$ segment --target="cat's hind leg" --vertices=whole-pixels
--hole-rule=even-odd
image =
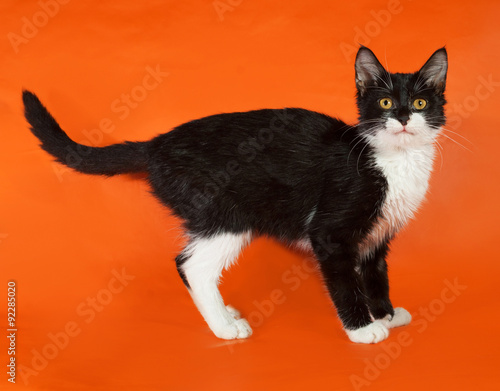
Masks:
[[[223,233],[206,237],[192,235],[188,244],[176,260],[178,269],[197,307],[210,328],[217,337],[224,339],[248,338],[252,334],[252,330],[248,322],[242,318],[237,310],[230,306],[225,305],[218,288],[219,280],[223,270],[226,269],[234,263],[240,252],[251,241],[251,233]]]

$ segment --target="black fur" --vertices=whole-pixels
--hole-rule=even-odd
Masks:
[[[361,125],[351,127],[339,120],[320,113],[297,108],[271,109],[215,115],[188,122],[147,142],[128,142],[101,148],[86,147],[72,141],[32,93],[23,91],[26,116],[32,131],[42,141],[42,147],[60,162],[84,173],[107,175],[145,171],[153,192],[158,199],[184,221],[185,228],[191,235],[206,237],[223,232],[239,233],[251,231],[256,235],[267,235],[288,243],[308,238],[317,257],[328,288],[345,328],[355,329],[371,323],[369,309],[377,319],[394,313],[389,297],[386,259],[389,237],[365,263],[362,270],[357,272],[359,245],[380,215],[388,184],[381,171],[375,167],[372,147],[359,135],[372,130],[364,123],[390,115],[404,122],[410,111],[406,105],[398,105],[398,111],[383,111],[376,102],[387,94],[383,85],[360,75],[357,100]],[[380,66],[394,85],[391,93],[396,101],[408,100],[408,85],[415,86],[421,74],[389,74]],[[436,127],[444,123],[444,95],[427,86],[420,94],[431,102],[432,118]],[[175,259],[185,285],[190,286],[180,267],[186,258],[181,254]]]

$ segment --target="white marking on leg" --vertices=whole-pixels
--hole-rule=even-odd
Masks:
[[[225,233],[206,238],[199,238],[193,237],[183,252],[188,259],[181,267],[190,286],[189,291],[197,307],[210,328],[217,337],[224,339],[248,338],[252,332],[247,320],[235,317],[236,309],[230,312],[226,307],[218,288],[219,279],[223,270],[229,268],[236,260],[240,251],[251,241],[251,234],[248,232],[240,234]]]
[[[366,326],[359,328],[355,330],[345,330],[349,338],[352,342],[359,343],[364,343],[368,344],[380,342],[384,340],[389,336],[389,332],[388,328],[384,325],[382,321],[377,320],[371,323]]]
[[[236,319],[240,319],[241,318],[241,314],[240,313],[237,309],[230,305],[226,305],[226,308],[229,313]]]
[[[412,318],[411,314],[405,309],[401,307],[399,307],[394,309],[394,315],[391,319],[389,315],[384,318],[380,320],[388,329],[406,325],[410,323]]]

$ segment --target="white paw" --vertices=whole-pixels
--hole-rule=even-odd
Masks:
[[[384,318],[380,320],[387,328],[393,328],[402,326],[406,325],[410,323],[412,318],[411,314],[405,309],[401,307],[399,307],[394,309],[394,315],[391,320],[389,315],[388,315]]]
[[[230,305],[227,305],[226,308],[226,310],[230,313],[232,317],[236,319],[240,319],[241,318],[241,314],[240,313],[237,309]]]
[[[347,335],[352,342],[359,343],[377,343],[382,341],[386,339],[389,335],[389,330],[382,322],[377,320],[373,322],[368,325],[355,330],[346,330]]]
[[[212,330],[217,337],[225,340],[240,339],[249,338],[252,334],[252,330],[247,320],[242,318],[240,319],[233,318],[229,324],[222,325]]]

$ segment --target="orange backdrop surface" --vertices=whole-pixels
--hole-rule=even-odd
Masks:
[[[0,389],[55,390],[316,390],[412,389],[499,390],[500,317],[498,313],[500,149],[499,115],[500,93],[500,4],[495,1],[316,1],[213,0],[205,1],[84,1],[68,0],[6,1],[0,5],[0,348]],[[221,290],[226,301],[239,308],[255,328],[250,340],[227,342],[213,336],[196,309],[176,272],[174,258],[181,245],[179,222],[154,200],[141,176],[93,177],[75,173],[57,164],[39,148],[22,115],[21,90],[27,88],[35,92],[73,139],[89,145],[102,146],[125,140],[146,140],[186,121],[211,114],[260,108],[304,107],[355,122],[354,55],[359,43],[369,46],[391,71],[415,72],[436,49],[446,45],[449,55],[447,137],[441,138],[442,152],[436,162],[428,199],[415,220],[394,241],[389,259],[392,301],[406,308],[414,315],[412,325],[393,330],[388,340],[376,345],[357,345],[348,341],[320,279],[306,255],[293,252],[268,239],[257,239],[242,255],[237,266],[225,273]],[[16,384],[8,383],[7,283],[12,279],[17,283]]]

